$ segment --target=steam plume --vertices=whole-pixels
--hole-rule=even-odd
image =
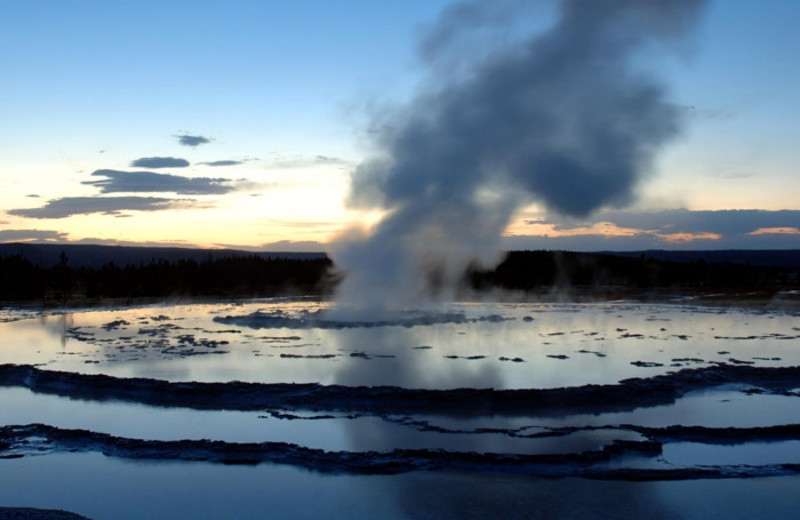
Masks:
[[[369,233],[351,240],[335,257],[347,276],[338,296],[340,304],[376,309],[394,305],[407,306],[426,296],[447,296],[470,261],[496,262],[501,234],[518,208],[536,201],[561,214],[584,216],[601,207],[629,204],[641,179],[646,176],[657,150],[679,133],[680,109],[667,101],[664,86],[637,66],[654,44],[670,42],[686,34],[694,24],[706,0],[474,0],[455,4],[445,9],[421,40],[420,55],[431,76],[425,87],[404,109],[383,115],[375,121],[376,154],[353,171],[349,203],[355,207],[384,209],[387,214]],[[530,35],[537,21],[531,15],[544,5],[556,9],[549,27]]]

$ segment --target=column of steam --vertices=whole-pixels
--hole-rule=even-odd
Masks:
[[[657,46],[685,35],[694,25],[706,0],[552,0],[555,13],[548,28],[533,35],[525,29],[543,0],[488,0],[461,2],[446,8],[421,41],[420,54],[430,74],[427,86],[402,110],[383,117],[375,138],[379,153],[354,169],[349,200],[352,207],[384,209],[387,215],[375,228],[334,253],[334,259],[346,277],[336,298],[339,308],[376,311],[418,307],[421,301],[449,297],[468,263],[497,261],[500,239],[515,211],[535,201],[551,211],[581,217],[603,207],[624,205],[632,200],[637,185],[650,171],[655,154],[679,132],[682,111],[667,100],[664,86],[652,75],[635,67],[635,61]]]

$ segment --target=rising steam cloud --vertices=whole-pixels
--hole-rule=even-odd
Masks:
[[[671,42],[687,34],[698,17],[705,0],[473,0],[448,6],[421,39],[420,56],[430,74],[425,88],[404,108],[379,115],[374,122],[375,155],[353,171],[349,203],[354,207],[386,210],[385,217],[371,230],[350,240],[335,256],[346,277],[337,299],[342,306],[372,309],[416,305],[421,297],[447,297],[469,263],[497,261],[500,236],[517,210],[535,201],[558,213],[581,217],[603,207],[622,206],[631,201],[639,182],[647,176],[656,152],[679,133],[681,109],[667,101],[665,89],[643,62],[657,44]],[[534,15],[545,7],[555,8],[545,28]]]

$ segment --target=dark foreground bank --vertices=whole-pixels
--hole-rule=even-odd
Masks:
[[[85,517],[77,514],[59,510],[51,510],[31,508],[15,507],[0,507],[0,520],[90,520]]]

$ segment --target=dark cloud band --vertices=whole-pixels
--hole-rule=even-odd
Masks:
[[[800,210],[778,210],[774,211],[753,209],[723,210],[704,210],[694,211],[686,209],[672,209],[668,210],[646,212],[628,211],[611,211],[598,213],[589,221],[578,221],[553,215],[544,221],[530,222],[538,224],[545,223],[552,224],[557,231],[565,231],[586,226],[598,222],[609,222],[619,227],[661,233],[714,233],[728,236],[752,233],[760,229],[771,228],[800,228]]]
[[[196,147],[200,145],[211,143],[213,139],[198,135],[181,134],[175,136],[178,140],[179,144],[190,147]]]
[[[86,181],[82,183],[100,188],[102,193],[146,193],[167,192],[186,195],[213,194],[224,194],[234,190],[233,186],[228,185],[229,180],[220,178],[191,178],[145,171],[130,172],[106,169],[102,169],[92,173],[92,177],[104,177],[104,179],[93,181]]]
[[[207,166],[217,167],[232,166],[243,164],[243,161],[229,160],[216,160],[218,161],[204,162],[199,163],[199,164]]]
[[[98,213],[109,215],[118,215],[123,211],[155,211],[186,207],[192,204],[192,200],[180,200],[152,197],[124,196],[122,197],[67,197],[50,200],[46,205],[40,208],[22,209],[15,209],[8,211],[9,214],[28,218],[45,219],[55,219],[78,215]]]
[[[187,167],[191,164],[186,159],[169,157],[143,157],[130,162],[132,167],[155,168],[180,168]]]
[[[0,242],[9,242],[33,240],[42,241],[53,241],[66,240],[67,234],[62,232],[51,230],[10,230],[0,230]]]

